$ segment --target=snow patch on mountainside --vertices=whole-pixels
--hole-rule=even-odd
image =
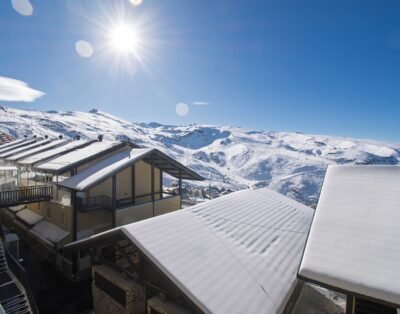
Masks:
[[[94,109],[89,112],[57,111],[39,111],[15,109],[0,106],[0,130],[16,137],[27,135],[47,135],[55,137],[61,134],[67,137],[79,135],[83,138],[96,138],[100,133],[107,139],[130,140],[142,146],[154,147],[162,150],[207,178],[205,182],[193,183],[202,186],[212,185],[217,187],[234,190],[255,186],[268,186],[280,192],[309,205],[316,205],[326,168],[330,164],[398,164],[400,159],[400,145],[369,140],[360,140],[337,137],[284,132],[272,132],[244,129],[239,127],[227,126],[194,125],[180,126],[163,125],[156,123],[132,123],[104,112]]]

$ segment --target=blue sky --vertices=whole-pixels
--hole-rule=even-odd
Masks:
[[[33,14],[29,16],[20,15],[13,7],[11,1],[0,1],[0,76],[25,82],[45,95],[32,102],[0,102],[6,106],[44,110],[88,110],[95,108],[109,112],[131,121],[144,122],[156,121],[167,124],[227,124],[266,130],[291,131],[381,139],[400,142],[400,78],[400,1],[320,1],[266,1],[207,0],[203,1],[169,0],[144,0],[140,6],[134,6],[127,0],[116,1],[76,0],[31,0]],[[140,48],[136,55],[124,55],[118,65],[120,53],[110,46],[108,36],[111,25],[121,20],[128,21],[140,26]],[[85,40],[93,46],[93,56],[85,59],[76,52],[75,45],[78,40]],[[189,113],[183,117],[176,114],[176,105],[181,102],[189,105]],[[203,101],[206,105],[194,105]]]

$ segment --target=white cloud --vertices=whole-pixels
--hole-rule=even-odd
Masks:
[[[205,106],[210,104],[209,102],[203,101],[193,101],[192,104],[198,106]]]
[[[0,76],[0,101],[32,102],[44,95],[45,93],[42,92],[29,87],[27,83],[22,81],[6,77]]]

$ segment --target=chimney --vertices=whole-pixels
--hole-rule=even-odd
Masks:
[[[63,135],[59,135],[59,136],[60,141],[63,137]]]
[[[43,136],[46,138],[44,139],[48,139],[48,135]]]
[[[29,136],[25,135],[24,134],[24,138],[27,138]]]
[[[36,140],[37,136],[38,135],[33,135],[33,139],[34,137]]]
[[[100,143],[103,139],[103,135],[99,134],[101,135],[98,135],[98,141],[100,141]]]
[[[80,135],[76,135],[75,139],[78,140],[80,140],[81,136],[80,138]]]

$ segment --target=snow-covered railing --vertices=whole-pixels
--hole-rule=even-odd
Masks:
[[[6,207],[13,206],[41,201],[50,200],[52,196],[52,186],[44,185],[40,185],[38,186],[32,186],[20,187],[16,189],[0,191],[0,207]]]

